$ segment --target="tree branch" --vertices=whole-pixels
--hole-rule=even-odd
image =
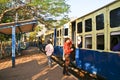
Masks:
[[[3,12],[0,16],[0,23],[1,23],[3,16],[4,18],[5,13],[6,13],[12,10],[16,10],[20,8],[25,7],[25,5],[23,6],[19,6],[14,8],[10,8],[4,11]]]

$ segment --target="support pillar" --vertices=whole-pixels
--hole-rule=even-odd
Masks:
[[[56,27],[54,30],[54,47],[56,47],[56,42],[57,38],[56,40],[57,32]]]
[[[16,31],[15,26],[13,26],[12,29],[12,68],[16,67],[15,66],[15,52],[16,42],[16,38],[15,29]]]

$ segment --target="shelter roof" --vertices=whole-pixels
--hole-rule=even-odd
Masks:
[[[30,19],[28,20],[20,21],[16,22],[4,23],[0,24],[0,33],[7,34],[12,34],[12,27],[16,27],[16,33],[21,33],[19,32],[24,33],[25,33],[33,31],[37,24],[37,20]]]

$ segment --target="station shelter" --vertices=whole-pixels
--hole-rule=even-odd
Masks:
[[[15,55],[16,57],[15,53],[16,41],[16,33],[19,33],[17,34],[21,33],[25,33],[33,31],[37,24],[37,20],[33,19],[29,19],[29,20],[20,21],[16,22],[4,23],[0,24],[0,32],[1,34],[10,35],[11,33],[12,37],[12,66],[14,69],[15,65]]]

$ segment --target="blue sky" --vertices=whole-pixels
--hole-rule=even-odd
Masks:
[[[71,7],[70,8],[71,12],[69,13],[69,17],[76,17],[74,18],[79,17],[80,17],[84,15],[97,9],[104,6],[105,5],[106,5],[116,0],[67,0],[67,2]]]

